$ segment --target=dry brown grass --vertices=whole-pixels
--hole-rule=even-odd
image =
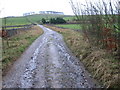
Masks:
[[[18,56],[19,58],[20,56],[31,43],[38,37],[42,34],[43,34],[43,30],[38,26],[33,26],[31,29],[20,31],[20,33],[16,35],[9,38],[8,41],[9,47],[7,44],[7,40],[5,39],[3,39],[3,43],[1,44],[3,44],[2,59],[2,67],[3,71],[6,71],[8,68],[9,67],[13,64],[16,59],[17,61]]]
[[[60,33],[64,36],[64,39],[66,43],[71,50],[76,56],[77,57],[82,61],[86,68],[91,73],[94,78],[98,80],[100,84],[108,88],[113,87],[119,87],[120,82],[120,78],[117,76],[120,75],[119,70],[119,66],[120,64],[107,52],[105,50],[99,49],[96,47],[91,46],[88,42],[85,41],[81,33],[71,30],[67,29],[63,29],[51,26],[45,26],[52,29]]]

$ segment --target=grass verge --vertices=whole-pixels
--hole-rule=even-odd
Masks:
[[[76,56],[77,57],[79,58],[81,62],[85,65],[86,69],[92,74],[93,78],[97,79],[98,82],[102,85],[107,88],[118,88],[120,84],[119,85],[120,81],[119,74],[120,76],[119,69],[119,64],[120,66],[119,62],[118,62],[107,52],[104,50],[96,48],[98,47],[92,46],[87,42],[84,39],[81,33],[79,33],[75,31],[69,29],[65,29],[59,28],[52,26],[46,26],[45,24],[45,26],[62,34],[67,45]]]
[[[7,45],[7,40],[5,39],[3,39],[3,43],[1,44],[3,44],[2,59],[2,63],[3,75],[4,73],[7,69],[8,67],[12,65],[15,60],[19,57],[20,57],[21,54],[25,51],[28,46],[32,44],[33,41],[43,33],[43,30],[38,26],[33,26],[31,29],[27,30],[20,31],[20,33],[16,35],[9,38],[8,40],[8,44]]]

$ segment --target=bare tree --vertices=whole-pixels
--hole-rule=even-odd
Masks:
[[[110,52],[118,51],[116,52],[120,53],[120,22],[120,1],[114,1],[114,3],[110,0],[108,1],[110,2],[105,2],[105,0],[99,0],[99,2],[89,2],[86,0],[86,4],[82,5],[84,4],[80,3],[78,5],[78,2],[74,3],[73,0],[70,0],[70,3],[73,11],[75,15],[79,21],[82,27],[84,35],[88,38],[90,43],[92,42],[93,44],[93,41],[95,45],[101,45],[103,49],[104,48],[107,48],[105,49],[112,51]]]

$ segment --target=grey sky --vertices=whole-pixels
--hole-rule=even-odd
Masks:
[[[69,2],[71,1],[69,0],[0,0],[0,17],[7,16],[18,16],[23,15],[23,13],[34,11],[34,12],[43,11],[50,11],[48,10],[64,12],[64,14],[69,15],[73,15],[73,13]],[[72,0],[75,2],[77,1],[78,2],[85,3],[85,0]],[[95,1],[99,1],[97,0],[86,0],[89,1],[93,1],[91,2]],[[111,0],[112,1],[117,1],[115,0]],[[105,1],[109,1],[109,0],[105,0]]]
[[[35,12],[47,10],[49,11],[50,10],[64,12],[64,13],[70,15],[68,14],[72,14],[73,15],[71,7],[69,3],[69,0],[0,0],[0,11],[2,8],[2,13],[1,13],[2,15],[0,16],[16,16],[21,15],[26,12],[28,12],[35,11]]]

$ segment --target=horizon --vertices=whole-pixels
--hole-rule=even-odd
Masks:
[[[24,17],[24,15],[25,13],[31,13],[35,11],[31,11],[31,12],[25,12],[25,13],[23,13],[22,15],[11,15],[11,16],[4,16],[4,17],[0,17],[0,18],[6,18],[6,17]],[[26,15],[26,16],[30,16],[30,15],[44,15],[44,14],[41,14],[39,13],[40,11],[34,13],[34,14]],[[46,15],[60,15],[60,14],[46,14]],[[64,12],[63,12],[63,15],[66,15],[67,16],[67,14],[64,14]],[[73,15],[70,15],[70,16],[74,16],[74,14]],[[55,11],[55,12],[59,12],[59,11]],[[69,16],[69,15],[68,16]]]

